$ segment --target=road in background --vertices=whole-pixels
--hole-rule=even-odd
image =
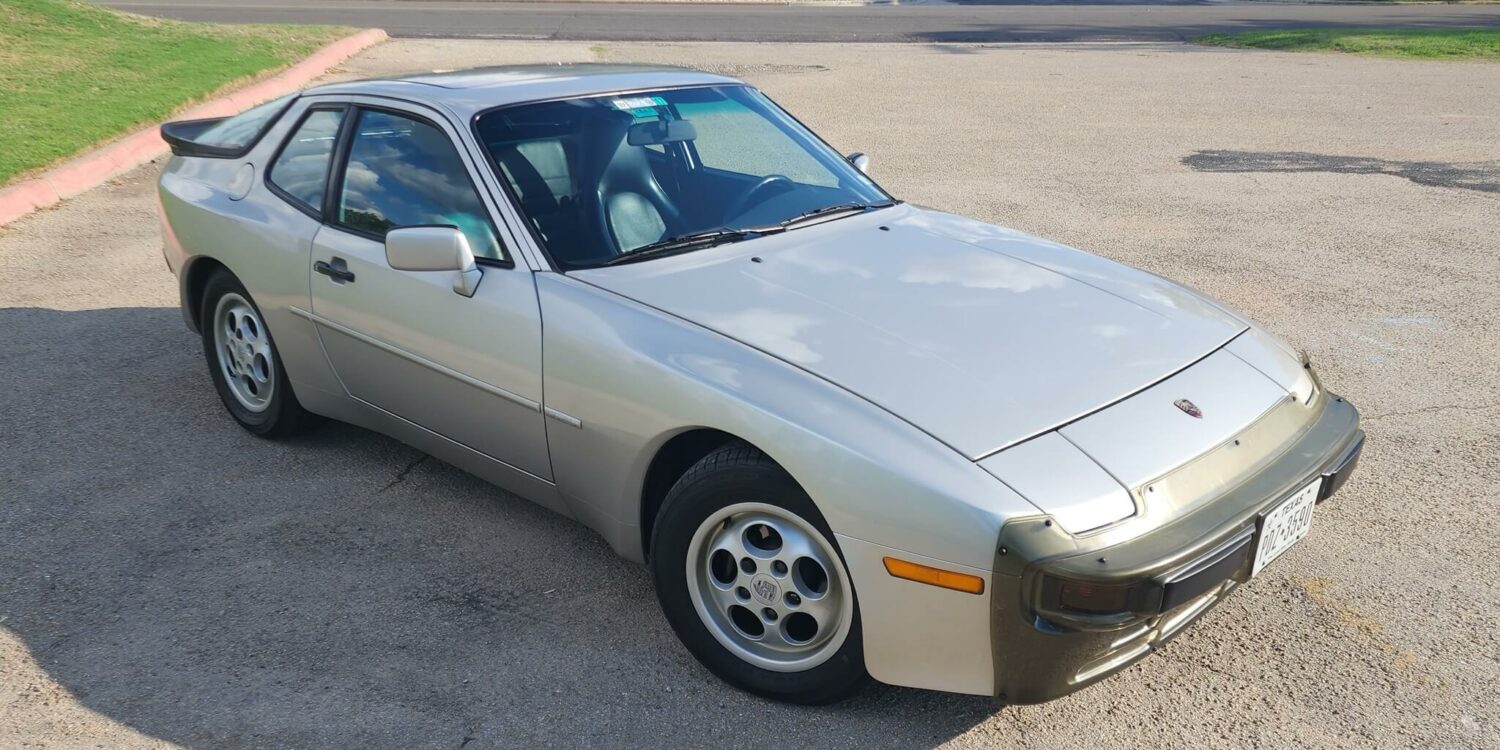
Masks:
[[[101,4],[136,13],[195,21],[332,24],[385,28],[392,36],[574,40],[810,42],[1041,42],[1127,40],[1178,41],[1209,33],[1328,26],[1385,27],[1500,26],[1500,5],[1308,5],[1261,3],[1236,4],[878,5],[874,6],[508,2],[394,2],[387,0],[191,0],[184,2],[142,2],[138,0],[102,0]]]

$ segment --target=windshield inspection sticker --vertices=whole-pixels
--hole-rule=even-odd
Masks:
[[[630,112],[634,117],[647,117],[656,115],[655,107],[667,106],[666,100],[659,96],[621,98],[612,100],[612,104],[616,109]]]

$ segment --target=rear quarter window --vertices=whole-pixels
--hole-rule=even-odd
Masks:
[[[329,164],[344,114],[343,109],[311,109],[288,138],[273,163],[269,173],[269,183],[280,191],[284,196],[315,216],[320,216],[327,182]]]

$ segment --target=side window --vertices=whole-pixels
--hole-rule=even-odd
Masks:
[[[469,178],[457,151],[444,131],[420,121],[387,112],[361,110],[354,132],[338,204],[338,222],[351,228],[383,236],[389,229],[417,225],[453,225],[465,233],[476,257],[503,260],[505,256],[483,204]]]
[[[342,110],[312,110],[304,118],[296,130],[290,135],[273,164],[269,174],[269,182],[316,215],[320,214],[327,182],[328,166],[343,116]]]

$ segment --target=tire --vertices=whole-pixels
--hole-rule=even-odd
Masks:
[[[658,597],[668,621],[689,651],[716,676],[740,688],[774,700],[813,705],[833,702],[852,694],[867,681],[857,603],[845,564],[829,527],[811,500],[793,478],[761,452],[743,443],[732,443],[709,454],[687,471],[670,490],[654,525],[650,559]]]
[[[257,436],[269,439],[279,439],[299,434],[316,425],[320,419],[303,409],[292,390],[273,339],[258,308],[241,283],[226,270],[217,270],[207,281],[201,302],[199,319],[205,357],[212,381],[227,411],[244,429]]]

